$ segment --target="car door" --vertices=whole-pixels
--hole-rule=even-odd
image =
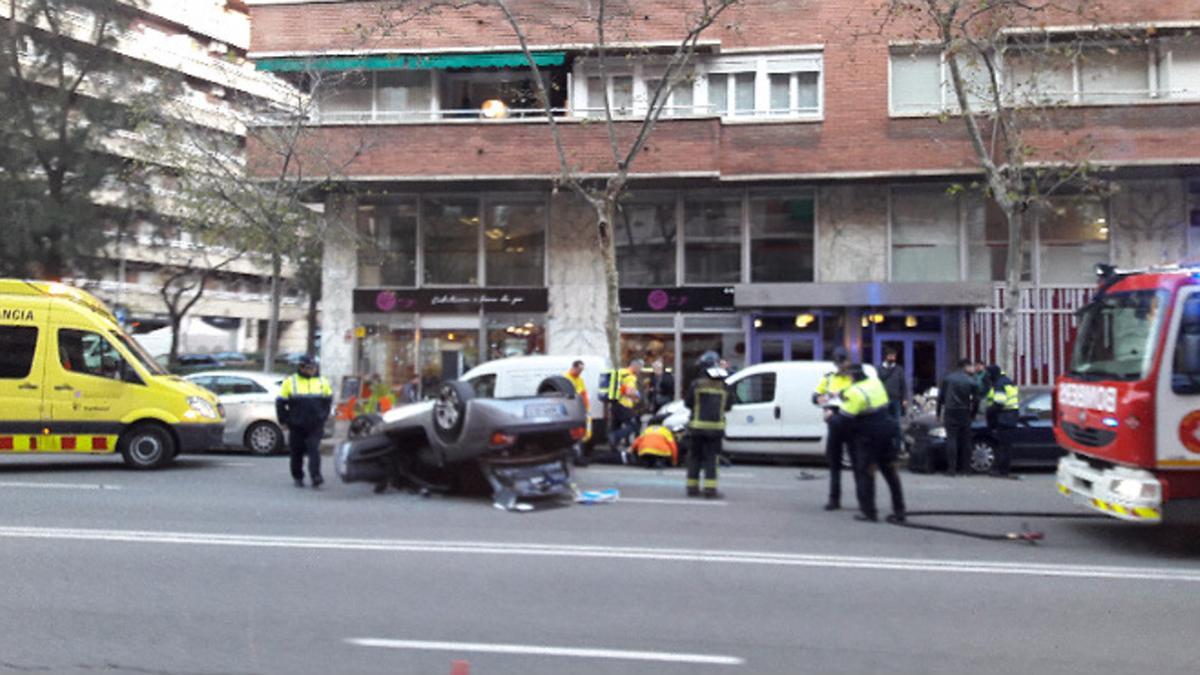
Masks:
[[[120,421],[140,402],[129,388],[144,386],[140,378],[108,337],[99,332],[87,329],[56,326],[48,353],[58,358],[47,358],[45,383],[48,388],[44,395],[49,408],[50,427],[63,444],[75,445],[72,435],[86,436],[90,448],[62,446],[63,450],[87,450],[99,452],[115,451],[115,440],[121,429]]]
[[[776,406],[779,416],[779,437],[783,447],[778,451],[790,454],[820,454],[824,452],[824,440],[827,426],[824,419],[822,409],[812,403],[811,396],[824,372],[821,368],[806,368],[791,368],[780,372],[776,390]]]
[[[778,443],[780,432],[780,411],[775,400],[779,375],[771,370],[740,375],[732,384],[733,406],[726,416],[725,449],[732,451],[753,452],[769,451],[770,446]]]
[[[1018,427],[1011,432],[1012,458],[1013,463],[1047,465],[1054,464],[1063,453],[1055,441],[1053,433],[1052,404],[1052,396],[1049,391],[1034,395],[1023,403],[1019,411]]]
[[[44,403],[43,369],[46,338],[44,328],[33,325],[0,325],[0,380],[0,451],[28,450],[28,437],[39,429],[43,421]]]
[[[246,377],[226,375],[219,375],[214,378],[214,387],[226,412],[225,442],[230,445],[241,445],[246,428],[258,417],[257,412],[262,406],[264,399],[268,394],[267,390],[252,379]]]

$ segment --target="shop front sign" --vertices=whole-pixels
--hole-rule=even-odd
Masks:
[[[548,311],[548,293],[546,288],[480,288],[365,289],[355,289],[353,299],[354,313],[474,313],[482,310],[489,313],[544,312]]]
[[[696,286],[694,287],[668,287],[622,288],[619,296],[622,313],[734,313],[735,288],[731,286]]]

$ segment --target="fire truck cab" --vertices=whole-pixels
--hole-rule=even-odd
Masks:
[[[1078,329],[1071,351],[1070,369],[1056,383],[1054,419],[1056,440],[1068,453],[1057,466],[1057,487],[1061,493],[1086,506],[1119,519],[1148,524],[1163,522],[1163,518],[1195,520],[1200,504],[1200,264],[1138,270],[1118,270],[1106,265],[1097,268],[1102,282],[1092,301],[1080,311]]]

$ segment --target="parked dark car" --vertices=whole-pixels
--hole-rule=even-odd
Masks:
[[[1020,404],[1019,427],[1012,432],[1012,467],[1053,467],[1065,453],[1055,442],[1051,412],[1052,392],[1040,392],[1031,395]],[[906,444],[909,450],[909,467],[912,472],[925,473],[946,470],[946,454],[945,431],[937,417],[928,415],[912,421],[906,431]],[[972,451],[968,459],[968,467],[971,472],[988,473],[995,467],[998,441],[988,429],[985,421],[981,415],[972,425],[973,438]]]
[[[214,354],[180,354],[177,358],[178,365],[183,368],[218,368],[222,367],[226,364]]]

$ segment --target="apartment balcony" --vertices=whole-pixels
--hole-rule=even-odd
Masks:
[[[386,125],[347,124],[312,127],[300,149],[307,175],[314,177],[329,175],[362,181],[552,178],[560,174],[560,166],[549,124],[543,119],[454,120]],[[669,121],[660,124],[631,169],[636,176],[682,177],[715,177],[719,175],[720,123],[715,117]],[[558,124],[570,166],[579,173],[597,175],[613,174],[615,165],[605,122],[563,118]],[[247,139],[247,172],[257,176],[270,176],[278,158],[273,148],[263,146],[262,140],[253,134]],[[618,147],[629,148],[641,126],[639,122],[616,122]]]
[[[162,301],[158,287],[152,284],[124,283],[113,280],[74,280],[75,283],[85,288],[110,304],[120,304],[139,314],[166,315],[166,308]],[[190,314],[196,316],[222,316],[261,320],[268,320],[270,312],[269,295],[257,293],[207,290]],[[282,299],[280,319],[284,321],[296,321],[306,319],[307,303],[303,297],[286,296]]]

